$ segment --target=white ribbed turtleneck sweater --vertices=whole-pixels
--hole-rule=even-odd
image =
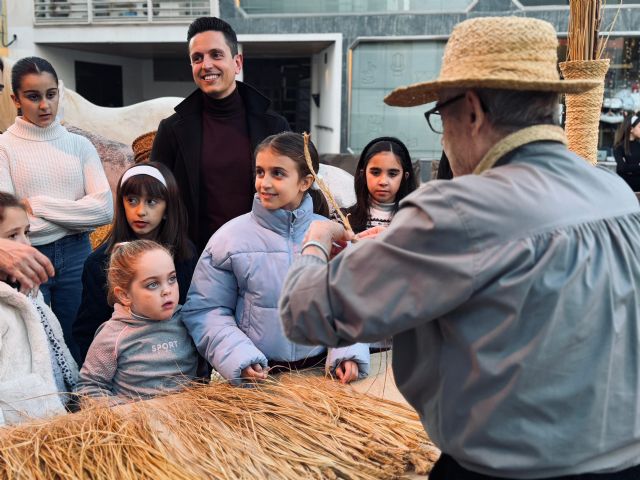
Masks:
[[[394,215],[395,206],[395,202],[387,203],[382,203],[377,201],[370,195],[369,200],[370,204],[369,208],[369,212],[367,220],[367,229],[377,226],[381,226],[388,227]]]
[[[44,128],[29,123],[21,117],[17,117],[15,122],[0,137],[0,191],[12,192],[21,199],[27,199],[35,215],[30,216],[31,228],[31,240],[33,245],[43,245],[59,239],[69,234],[85,231],[111,222],[113,213],[112,194],[99,157],[96,150],[87,138],[69,132],[57,121]]]

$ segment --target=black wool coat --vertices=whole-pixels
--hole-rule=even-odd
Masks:
[[[175,113],[160,122],[151,153],[151,160],[163,163],[171,169],[177,181],[189,220],[189,237],[201,252],[205,245],[199,245],[199,227],[198,223],[200,203],[200,173],[202,142],[202,119],[203,103],[202,92],[198,89],[175,107]],[[237,89],[244,102],[252,152],[262,140],[271,135],[291,130],[285,118],[270,109],[270,100],[252,87],[242,82],[236,81]],[[255,157],[252,162],[255,168]]]

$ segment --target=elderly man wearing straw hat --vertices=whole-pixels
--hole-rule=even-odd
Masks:
[[[567,149],[563,132],[558,125],[558,93],[584,91],[595,86],[587,81],[561,81],[556,70],[557,35],[550,24],[533,18],[476,18],[457,25],[448,41],[439,79],[395,90],[385,100],[389,105],[412,106],[437,101],[426,114],[429,127],[443,133],[442,142],[456,178],[449,181],[432,181],[406,198],[390,227],[373,239],[361,241],[329,260],[336,243],[344,244],[352,235],[332,222],[318,222],[311,225],[301,254],[290,269],[279,305],[286,333],[295,341],[336,347],[356,342],[372,342],[393,335],[393,367],[397,386],[420,415],[428,434],[443,452],[429,479],[640,479],[640,323],[640,208],[634,195],[614,173],[594,167]]]

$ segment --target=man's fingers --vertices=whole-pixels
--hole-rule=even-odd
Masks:
[[[28,258],[20,265],[16,266],[14,270],[13,275],[21,285],[26,285],[30,289],[34,288],[34,287],[46,282],[49,276],[53,276],[54,270],[51,263],[47,257],[36,251],[40,257]]]
[[[55,274],[54,268],[48,258],[33,247],[8,240],[2,239],[0,242],[0,269],[6,277],[18,282],[23,286],[30,289],[42,283],[46,282],[49,277]]]
[[[375,238],[387,228],[388,227],[382,226],[377,226],[366,230],[360,233],[355,236],[357,239],[371,239]]]
[[[19,283],[21,287],[21,292],[23,289],[28,290],[33,289],[35,285],[40,283],[38,275],[32,271],[25,273],[25,269],[21,270],[15,270],[10,278],[13,283]]]
[[[55,271],[54,267],[49,258],[40,252],[36,250],[35,261],[44,268],[46,277],[42,283],[46,282],[49,279],[47,278],[55,276]]]

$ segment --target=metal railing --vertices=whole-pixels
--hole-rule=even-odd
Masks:
[[[34,0],[34,21],[35,25],[58,24],[117,23],[125,22],[130,23],[164,22],[169,21],[189,21],[197,17],[211,15],[212,9],[211,0],[190,0],[186,1],[164,0],[125,1],[121,0]]]
[[[321,15],[344,14],[358,14],[375,13],[382,14],[405,13],[415,13],[465,11],[475,0],[320,0],[238,0],[239,7],[246,15]]]

